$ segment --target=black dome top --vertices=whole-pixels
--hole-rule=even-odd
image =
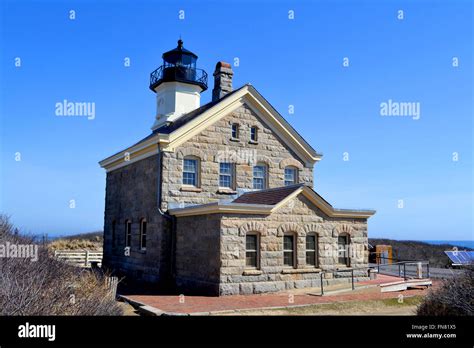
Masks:
[[[164,62],[174,65],[179,64],[185,65],[189,65],[195,63],[198,57],[197,55],[183,47],[183,42],[180,38],[178,41],[178,46],[174,49],[164,53],[162,56]]]
[[[151,73],[150,78],[150,89],[154,91],[157,86],[164,82],[170,82],[175,81],[198,85],[202,88],[203,91],[207,89],[207,74],[204,70],[196,68],[197,55],[196,55],[190,51],[183,48],[183,42],[180,38],[178,41],[178,46],[173,50],[166,52],[162,55],[163,61],[163,65]]]

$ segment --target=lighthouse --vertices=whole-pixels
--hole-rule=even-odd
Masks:
[[[156,115],[152,130],[156,130],[162,126],[169,124],[173,122],[182,115],[200,107],[200,94],[207,89],[207,80],[208,76],[205,71],[196,67],[198,56],[183,47],[183,41],[180,39],[176,48],[167,52],[162,55],[163,61],[162,65],[150,74],[150,84],[149,88],[156,93]]]

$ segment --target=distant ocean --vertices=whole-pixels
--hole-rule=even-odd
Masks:
[[[462,241],[440,240],[424,240],[421,242],[423,242],[435,245],[448,244],[460,247],[466,247],[474,249],[474,241],[471,240],[471,241],[466,240]]]

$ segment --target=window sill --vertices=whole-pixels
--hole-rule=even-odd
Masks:
[[[258,145],[258,141],[249,140],[251,141],[248,142],[249,144]]]
[[[197,187],[193,186],[183,185],[180,187],[180,191],[185,192],[202,192],[202,188]]]
[[[289,269],[284,269],[280,272],[283,274],[290,274],[307,273],[320,273],[322,270],[319,268],[299,268],[301,269],[287,268]]]
[[[236,194],[237,192],[238,191],[228,188],[219,188],[217,191],[217,193],[222,194]]]
[[[240,142],[240,139],[238,138],[230,138],[229,140],[233,142]]]
[[[247,269],[249,270],[244,270],[243,275],[246,276],[244,275],[252,276],[264,274],[263,273],[261,270],[255,269]]]

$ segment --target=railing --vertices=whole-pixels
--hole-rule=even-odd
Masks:
[[[430,278],[430,268],[429,261],[423,260],[408,260],[402,261],[398,259],[390,258],[382,258],[392,261],[392,263],[379,263],[375,265],[379,274],[384,273],[390,275],[397,275],[398,272],[398,277],[402,277],[406,280],[410,278],[423,278],[424,273],[426,276],[426,278]],[[426,272],[424,272],[424,268],[426,268]]]
[[[330,272],[328,271],[321,271],[320,274],[320,282],[321,296],[324,295],[324,287],[323,283],[324,275],[330,273],[334,275],[335,274],[342,272],[351,272],[351,282],[352,290],[355,290],[355,284],[354,271],[363,270],[367,272],[367,274],[371,268],[372,270],[372,267],[357,267],[359,268],[342,269],[338,269],[335,271]]]
[[[351,282],[352,290],[355,290],[355,282],[354,271],[363,270],[369,274],[370,270],[377,269],[377,274],[397,275],[397,269],[398,271],[398,277],[407,280],[413,278],[423,278],[423,274],[426,274],[426,278],[430,278],[430,272],[429,261],[414,261],[398,261],[394,263],[387,264],[380,263],[373,266],[365,267],[354,268],[344,269],[338,269],[335,271],[324,271],[320,272],[320,282],[321,296],[324,295],[324,275],[328,273],[336,274],[342,272],[351,272]],[[387,272],[382,269],[383,267],[393,267],[396,271]],[[423,267],[426,266],[426,273],[423,272]],[[414,265],[416,267],[411,267]]]
[[[54,255],[57,259],[76,266],[81,267],[85,267],[87,268],[96,265],[100,266],[102,262],[103,255],[103,251],[94,251],[82,250],[78,251],[72,250],[55,250]]]
[[[150,74],[150,89],[154,89],[159,83],[169,81],[177,81],[188,82],[194,83],[200,85],[203,89],[207,89],[207,82],[208,76],[206,72],[201,69],[193,68],[182,66],[161,66]]]

